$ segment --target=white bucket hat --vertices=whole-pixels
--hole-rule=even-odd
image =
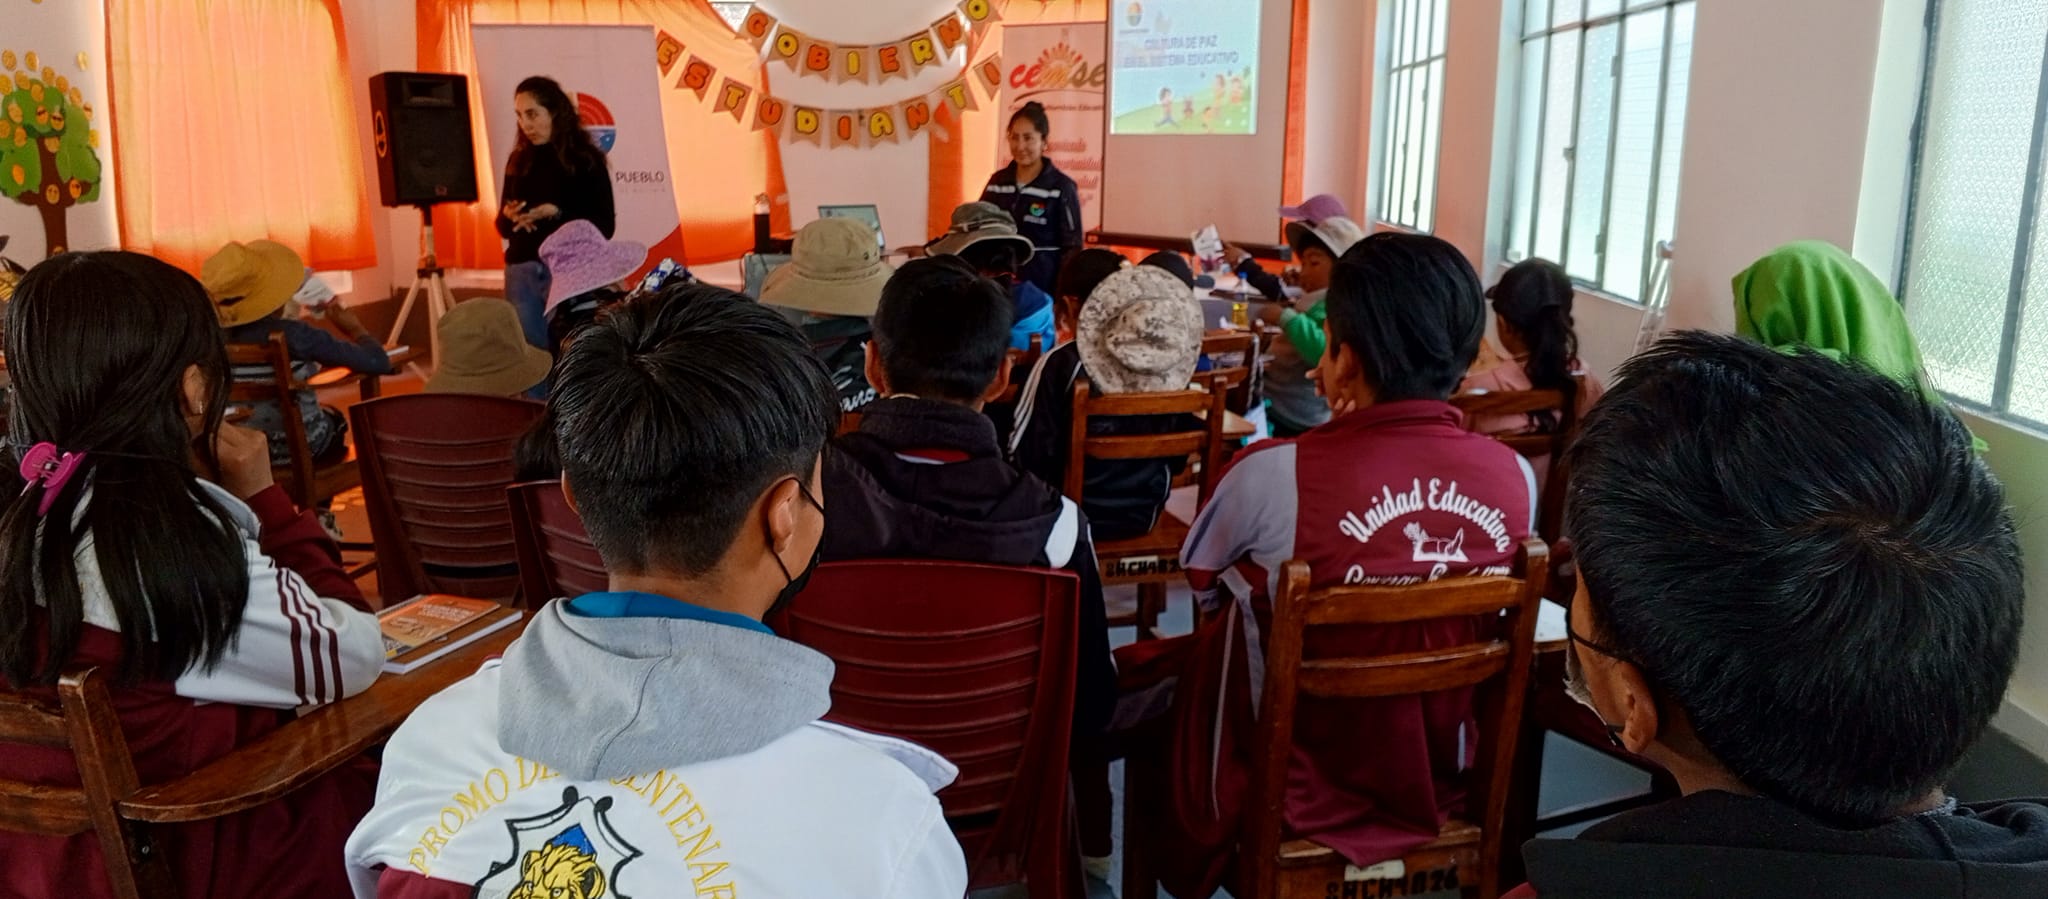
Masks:
[[[1304,232],[1315,237],[1336,257],[1342,257],[1347,250],[1367,236],[1364,229],[1351,219],[1338,216],[1316,222],[1296,221],[1288,222],[1285,227],[1290,243],[1295,242],[1295,235]]]
[[[1149,393],[1186,389],[1195,371],[1204,330],[1201,308],[1189,288],[1171,273],[1153,266],[1136,266],[1110,275],[1094,290],[1083,304],[1076,327],[1076,338],[1082,362],[1092,383],[1105,393]]]

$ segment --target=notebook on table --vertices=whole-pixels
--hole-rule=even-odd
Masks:
[[[522,617],[521,610],[489,600],[428,593],[380,611],[378,616],[385,647],[384,672],[394,674],[404,674],[510,625]]]

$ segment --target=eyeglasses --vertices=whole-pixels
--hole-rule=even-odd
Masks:
[[[1566,619],[1567,649],[1565,660],[1565,689],[1568,697],[1593,712],[1599,718],[1599,711],[1595,705],[1583,673],[1576,646],[1582,646],[1609,658],[1619,661],[1628,661],[1628,657],[1619,651],[1587,639],[1573,629],[1568,615]],[[1617,748],[1622,746],[1619,734],[1622,728],[1615,725],[1607,724],[1601,719],[1609,734],[1609,739]]]

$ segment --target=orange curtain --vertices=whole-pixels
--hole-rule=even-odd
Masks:
[[[955,114],[942,105],[934,118],[929,147],[930,178],[927,216],[933,230],[941,230],[958,204],[979,198],[989,175],[995,168],[998,144],[1003,127],[1002,112],[995,101],[983,99],[978,110]],[[1012,2],[1002,8],[1003,24],[1049,24],[1105,21],[1107,0],[1036,0],[1032,2]],[[979,45],[973,48],[969,65],[1002,50],[1002,29],[1000,25],[987,31]]]
[[[1293,0],[1289,50],[1284,141],[1282,202],[1292,204],[1300,201],[1305,167],[1305,103],[1306,97],[1309,0]],[[1277,231],[1284,242],[1284,227]]]
[[[786,193],[774,135],[752,131],[687,90],[673,87],[674,70],[662,87],[664,125],[670,154],[670,173],[678,203],[687,263],[734,259],[752,248],[751,222],[756,194],[780,197]],[[469,74],[473,121],[482,124],[486,104],[508,109],[513,98],[480,96],[469,30],[472,24],[639,24],[665,31],[686,45],[685,55],[701,56],[719,71],[758,88],[765,83],[759,57],[751,45],[737,36],[706,0],[423,0],[417,5],[419,58],[422,69]],[[437,252],[444,264],[468,268],[497,268],[503,265],[502,247],[494,226],[498,191],[483,127],[475,132],[481,201],[467,206],[439,206],[435,212]],[[538,60],[533,74],[547,74],[545,60]]]
[[[338,0],[107,0],[118,214],[123,248],[150,254],[196,273],[202,260],[228,241],[273,240],[294,248],[313,267],[330,271],[375,266],[376,253]]]

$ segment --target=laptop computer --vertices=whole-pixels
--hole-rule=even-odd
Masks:
[[[888,252],[888,244],[884,237],[877,206],[873,204],[841,204],[837,205],[819,205],[818,210],[819,217],[826,218],[841,217],[859,220],[869,225],[876,234],[879,249],[886,256]]]

